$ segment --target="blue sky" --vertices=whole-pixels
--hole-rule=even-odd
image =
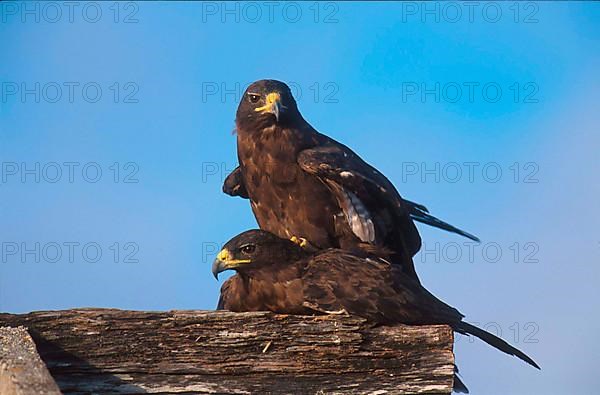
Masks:
[[[599,143],[600,53],[597,3],[482,3],[472,10],[464,3],[320,3],[276,3],[270,16],[267,2],[223,6],[219,3],[105,3],[100,13],[87,3],[79,3],[70,17],[68,8],[52,9],[42,3],[0,3],[0,154],[2,169],[0,181],[0,311],[14,312],[87,306],[133,309],[213,309],[221,286],[209,274],[216,247],[242,231],[256,226],[247,202],[221,194],[222,177],[236,165],[235,136],[231,134],[240,89],[255,79],[276,78],[292,84],[304,116],[319,130],[344,142],[387,175],[404,197],[426,204],[433,213],[480,236],[481,246],[427,227],[420,227],[426,251],[414,259],[423,283],[437,296],[461,310],[469,321],[497,332],[533,357],[543,367],[541,373],[478,342],[459,337],[455,351],[464,380],[475,394],[591,394],[598,384],[600,295],[597,286],[600,270],[598,151]]]

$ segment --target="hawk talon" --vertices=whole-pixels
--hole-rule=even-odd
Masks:
[[[296,236],[292,236],[289,240],[303,248],[307,248],[310,247],[310,244],[307,239],[301,237],[299,238]]]

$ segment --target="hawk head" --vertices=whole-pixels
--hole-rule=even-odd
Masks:
[[[283,82],[275,80],[259,80],[249,85],[241,99],[236,116],[236,122],[238,129],[247,130],[258,130],[278,125],[289,125],[302,118],[298,110],[296,102],[292,95],[290,88]]]
[[[285,265],[297,260],[309,254],[298,245],[292,241],[280,238],[271,233],[260,230],[250,230],[240,234],[227,242],[214,261],[212,268],[213,275],[218,279],[218,274],[227,270],[233,270],[242,273],[258,269],[262,269],[280,264]]]

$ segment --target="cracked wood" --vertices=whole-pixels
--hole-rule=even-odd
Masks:
[[[287,393],[304,394],[329,393],[450,394],[453,382],[454,357],[452,352],[453,334],[447,325],[417,326],[371,327],[361,318],[337,315],[316,317],[278,315],[270,313],[239,313],[207,311],[142,312],[107,309],[75,309],[73,310],[38,312],[20,315],[0,314],[0,326],[24,326],[28,328],[44,361],[63,393],[90,393],[117,394],[147,392],[154,393]]]

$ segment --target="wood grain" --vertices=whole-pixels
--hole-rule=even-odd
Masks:
[[[453,333],[448,326],[415,326],[371,327],[361,318],[339,315],[315,317],[278,315],[270,313],[240,313],[205,311],[142,312],[105,309],[76,309],[61,311],[36,312],[22,315],[0,314],[0,326],[23,326],[28,327],[41,356],[63,393],[100,393],[104,394],[155,393],[208,393],[335,394],[339,393],[412,394],[450,394],[453,382],[454,360],[452,351]]]

